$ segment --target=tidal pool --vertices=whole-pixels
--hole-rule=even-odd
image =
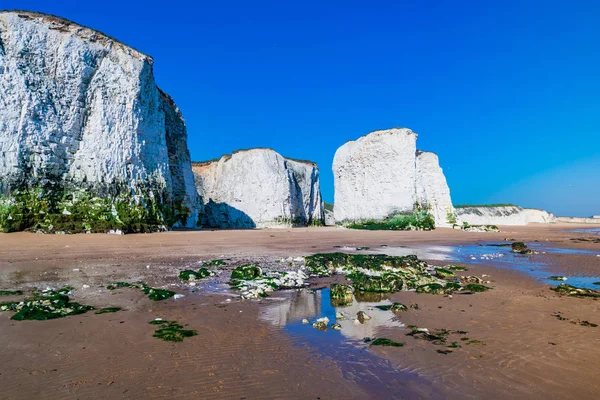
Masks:
[[[559,274],[547,272],[551,262],[548,257],[544,257],[544,254],[581,255],[592,257],[598,262],[600,273],[600,259],[598,251],[576,249],[556,248],[543,243],[527,243],[528,247],[540,254],[525,255],[512,252],[510,242],[485,242],[476,244],[449,246],[403,247],[383,247],[370,250],[364,253],[376,253],[400,256],[415,254],[421,259],[436,261],[455,262],[467,264],[489,265],[495,267],[508,268],[520,271],[532,276],[541,281],[554,286],[561,283],[567,283],[575,286],[599,290],[600,286],[593,283],[600,281],[600,276],[566,276],[566,271]],[[548,277],[553,275],[564,275],[568,278],[565,282],[549,280]]]
[[[337,306],[331,303],[329,289],[314,290],[303,289],[296,291],[285,291],[273,293],[269,304],[265,306],[261,315],[261,319],[280,328],[303,345],[307,345],[320,356],[329,358],[336,362],[347,379],[355,381],[367,390],[374,398],[399,398],[414,397],[435,398],[440,396],[431,388],[431,384],[417,374],[399,369],[386,360],[368,351],[369,347],[364,341],[365,337],[376,338],[380,328],[395,327],[408,332],[404,324],[390,311],[382,311],[374,306],[392,304],[385,294],[368,293],[364,294],[354,294],[352,303],[344,306]],[[312,327],[313,322],[322,317],[328,317],[330,327],[324,331]],[[365,311],[371,318],[363,323],[355,321],[358,311]],[[333,323],[341,324],[341,330],[330,329]],[[336,318],[341,312],[348,317],[342,319]],[[307,319],[309,324],[302,323],[303,319]]]

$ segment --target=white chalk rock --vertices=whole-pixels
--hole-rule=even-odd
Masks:
[[[456,212],[457,218],[472,225],[505,225],[522,226],[531,223],[551,223],[556,222],[556,217],[552,214],[546,211],[533,209],[527,209],[514,205],[508,205],[504,206],[484,206],[462,207],[457,207]]]
[[[203,225],[219,228],[246,228],[288,226],[304,226],[314,224],[323,225],[324,215],[319,183],[319,172],[315,163],[287,159],[271,149],[250,149],[236,152],[222,157],[217,161],[192,163],[198,192],[205,202]]]
[[[449,188],[435,154],[418,151],[416,147],[417,134],[406,128],[396,128],[388,130],[375,131],[354,141],[347,142],[337,150],[334,158],[333,167],[335,188],[334,217],[337,223],[365,220],[380,220],[398,213],[411,213],[414,209],[415,203],[430,209],[435,218],[437,227],[447,225],[446,216],[453,211]]]
[[[200,204],[194,185],[187,142],[187,134],[184,119],[172,99],[158,88],[154,80],[152,58],[101,33],[60,18],[39,13],[15,11],[0,13],[0,194],[9,192],[18,185],[33,187],[49,183],[75,185],[92,191],[99,196],[114,195],[116,191],[159,197],[190,209],[187,225],[195,227]]]
[[[439,161],[438,156],[434,153],[417,151],[416,166],[417,173],[416,178],[417,202],[428,207],[436,222],[436,226],[450,226],[448,219],[448,214],[454,211],[448,185],[442,169],[439,165]]]

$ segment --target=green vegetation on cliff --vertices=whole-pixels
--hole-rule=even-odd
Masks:
[[[173,206],[165,205],[151,195],[144,196],[122,195],[109,198],[96,197],[84,189],[67,190],[35,188],[36,189],[16,191],[9,196],[0,196],[0,232],[30,231],[45,233],[104,233],[114,230],[120,230],[124,233],[139,233],[163,230],[179,222],[185,222],[190,212],[185,206]]]
[[[417,207],[413,213],[408,215],[401,214],[395,215],[384,220],[378,221],[366,221],[354,222],[347,225],[347,227],[351,229],[374,230],[431,230],[435,229],[435,220],[432,214],[420,207]]]

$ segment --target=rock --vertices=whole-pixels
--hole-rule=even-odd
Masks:
[[[152,58],[101,33],[61,18],[33,12],[7,11],[0,13],[0,91],[2,98],[0,119],[0,195],[13,193],[17,188],[49,188],[53,191],[80,189],[102,198],[113,198],[118,195],[132,195],[139,200],[151,200],[168,205],[179,212],[179,224],[195,228],[201,205],[195,188],[187,142],[185,121],[172,99],[158,88],[154,79]]]
[[[448,226],[447,215],[454,213],[448,186],[435,154],[417,151],[416,146],[417,134],[406,128],[394,129],[375,131],[354,141],[349,141],[338,149],[335,155],[333,166],[335,189],[335,199],[334,216],[336,223],[340,224],[357,221],[372,220],[382,220],[396,214],[414,212],[416,202],[430,211],[434,217],[437,226]]]
[[[324,331],[328,329],[329,319],[326,317],[321,318],[317,319],[317,321],[313,323],[313,327],[317,329],[322,330]]]
[[[366,321],[371,319],[371,318],[368,314],[363,311],[359,311],[357,314],[357,320],[362,324]]]
[[[303,319],[302,322],[302,324],[309,324],[309,323],[308,319]]]
[[[342,328],[341,324],[337,323],[336,323],[331,326],[332,331],[333,330],[338,330],[338,331],[342,329]]]
[[[271,149],[252,149],[239,151],[222,157],[216,161],[192,163],[198,191],[205,203],[205,212],[203,223],[209,227],[222,228],[245,228],[291,226],[324,225],[324,214],[320,191],[319,170],[313,162],[286,159]]]

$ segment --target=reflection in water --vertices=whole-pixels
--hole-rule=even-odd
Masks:
[[[279,327],[302,344],[307,344],[320,355],[331,359],[338,365],[346,379],[356,382],[369,393],[369,398],[403,399],[408,398],[442,398],[433,388],[430,383],[414,373],[403,371],[393,366],[390,362],[367,351],[368,347],[362,340],[366,337],[377,337],[377,330],[382,327],[396,327],[404,330],[404,325],[396,319],[393,312],[376,309],[374,306],[392,304],[384,295],[363,294],[353,295],[352,305],[337,307],[331,304],[329,289],[317,290],[304,289],[297,291],[287,291],[277,292],[280,296],[265,306],[260,318]],[[331,325],[338,322],[341,326],[341,330],[330,329],[322,331],[312,327],[312,323],[322,317],[327,317]],[[371,318],[363,323],[355,322],[358,311],[365,311]],[[302,319],[308,319],[310,324],[303,324]],[[337,318],[341,313],[348,318]]]
[[[271,323],[300,333],[315,331],[311,324],[318,318],[327,317],[331,324],[338,323],[343,327],[340,331],[328,330],[319,334],[335,335],[336,339],[360,341],[367,337],[376,337],[378,329],[382,327],[404,327],[404,324],[395,318],[394,313],[374,308],[378,305],[392,305],[385,294],[373,293],[355,293],[352,303],[342,306],[336,306],[336,301],[330,298],[330,289],[316,290],[304,290],[294,292],[291,297],[266,307],[262,317]],[[357,319],[358,311],[364,311],[372,318],[361,323]],[[308,319],[310,324],[302,324],[302,319]]]

